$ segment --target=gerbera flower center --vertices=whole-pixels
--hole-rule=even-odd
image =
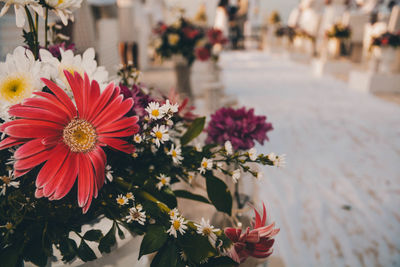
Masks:
[[[181,224],[179,220],[175,220],[173,223],[173,228],[174,226],[175,230],[178,230],[180,228]]]
[[[158,139],[162,139],[163,134],[161,133],[163,132],[157,131],[155,134],[156,138]]]
[[[73,152],[87,152],[92,151],[95,147],[97,140],[97,135],[95,129],[92,124],[83,119],[79,119],[75,118],[64,128],[63,133],[63,137],[64,143],[68,145]]]
[[[8,102],[13,104],[16,103],[25,98],[28,89],[29,90],[31,86],[29,79],[23,75],[16,75],[14,76],[8,77],[3,80],[0,84],[0,98]]]

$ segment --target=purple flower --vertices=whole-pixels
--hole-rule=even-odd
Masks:
[[[61,54],[60,49],[63,49],[64,51],[69,50],[75,50],[75,44],[73,43],[67,45],[65,42],[61,42],[63,43],[60,43],[48,46],[48,51],[55,57],[59,59],[61,58]]]
[[[143,117],[148,114],[145,110],[149,103],[156,100],[150,97],[150,95],[144,93],[141,88],[137,85],[133,85],[133,86],[130,90],[127,86],[120,84],[119,86],[124,97],[124,99],[129,98],[133,98],[134,102],[134,104],[130,113],[130,115],[135,115],[139,116],[140,121],[143,120]]]
[[[236,110],[232,108],[222,108],[216,111],[216,113],[211,116],[211,120],[206,131],[207,131],[208,135],[206,142],[209,143],[216,143],[222,145],[229,140],[234,148],[235,149],[241,149],[246,150],[251,148],[255,145],[254,141],[256,140],[262,145],[266,139],[268,142],[267,132],[273,129],[272,124],[267,122],[266,121],[266,116],[258,116],[254,115],[254,109],[248,110],[244,107]]]

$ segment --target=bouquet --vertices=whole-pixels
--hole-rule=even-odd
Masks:
[[[379,36],[373,37],[371,44],[371,47],[375,46],[380,47],[391,47],[396,48],[400,46],[400,32],[395,33],[385,32]]]
[[[9,1],[4,8],[14,4],[17,10],[24,9],[32,27],[24,35],[28,48],[19,46],[0,65],[0,91],[2,140],[0,146],[0,258],[4,266],[20,266],[25,260],[44,267],[58,250],[62,261],[66,263],[76,260],[91,261],[100,253],[109,253],[117,241],[116,236],[124,238],[123,227],[134,235],[143,235],[139,256],[155,253],[151,266],[235,266],[250,257],[265,258],[271,254],[275,236],[279,230],[272,224],[267,225],[265,206],[262,215],[255,209],[255,223],[242,232],[241,228],[218,229],[205,218],[198,222],[188,220],[179,210],[176,199],[184,198],[212,205],[220,212],[232,215],[232,195],[224,181],[216,177],[219,172],[237,181],[244,172],[260,178],[260,173],[249,168],[249,163],[280,166],[283,160],[282,156],[258,154],[252,147],[255,141],[262,143],[267,139],[266,133],[273,128],[264,117],[255,116],[252,110],[240,109],[236,111],[223,109],[218,111],[207,128],[209,135],[207,144],[199,145],[193,141],[205,129],[205,118],[195,116],[186,99],[182,99],[173,91],[167,96],[157,96],[139,81],[140,74],[131,67],[120,69],[118,81],[110,82],[107,71],[96,63],[94,49],[89,49],[79,56],[59,45],[59,55],[53,55],[49,50],[50,42],[46,39],[43,47],[38,39],[38,24],[30,18],[45,15],[45,32],[49,31],[47,16],[49,11],[55,11],[63,20],[72,18],[71,11],[80,6],[80,1],[69,1],[56,4],[50,1],[16,3]],[[194,179],[205,179],[207,194],[199,195],[187,190],[173,190],[173,184],[191,184]],[[105,232],[93,226],[85,232],[82,227],[106,219],[111,221],[111,227]],[[219,118],[227,112],[234,115],[225,122]],[[21,15],[17,13],[17,24],[23,26]],[[229,168],[230,164],[238,167],[233,173]],[[240,121],[238,127],[232,120]]]
[[[206,61],[210,59],[210,57],[213,61],[217,62],[224,45],[226,44],[228,40],[224,37],[222,31],[218,29],[210,28],[212,29],[207,30],[205,37],[197,42],[195,50],[196,59],[200,60],[201,61]]]
[[[275,31],[275,36],[278,37],[282,37],[287,36],[290,41],[294,41],[293,40],[296,34],[296,32],[295,28],[288,26],[279,26]]]
[[[346,39],[350,38],[351,34],[351,28],[340,23],[335,23],[330,29],[326,31],[326,35],[328,38],[329,39],[333,38],[342,39]]]

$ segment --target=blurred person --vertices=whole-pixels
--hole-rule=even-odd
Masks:
[[[138,65],[137,59],[138,49],[136,37],[136,30],[134,20],[134,0],[117,0],[118,12],[119,34],[119,44],[118,46],[121,63],[124,67],[125,66],[132,63],[136,68]]]
[[[248,10],[249,4],[248,0],[239,0],[238,5],[238,10],[236,14],[236,19],[238,31],[238,47],[239,49],[243,49],[244,47],[244,38],[245,40],[244,30],[245,24],[247,20],[248,16]]]
[[[228,10],[229,0],[220,0],[220,1],[217,7],[214,25],[214,28],[221,30],[224,35],[225,36],[229,36],[229,23]]]

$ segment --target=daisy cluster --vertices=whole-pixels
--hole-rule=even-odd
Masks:
[[[123,219],[125,219],[127,223],[136,222],[142,225],[144,225],[146,221],[146,213],[147,212],[143,211],[143,208],[141,204],[135,204],[135,198],[132,192],[129,192],[124,195],[123,194],[119,194],[116,199],[117,204],[120,206],[127,206],[131,207],[128,210],[129,214]]]

